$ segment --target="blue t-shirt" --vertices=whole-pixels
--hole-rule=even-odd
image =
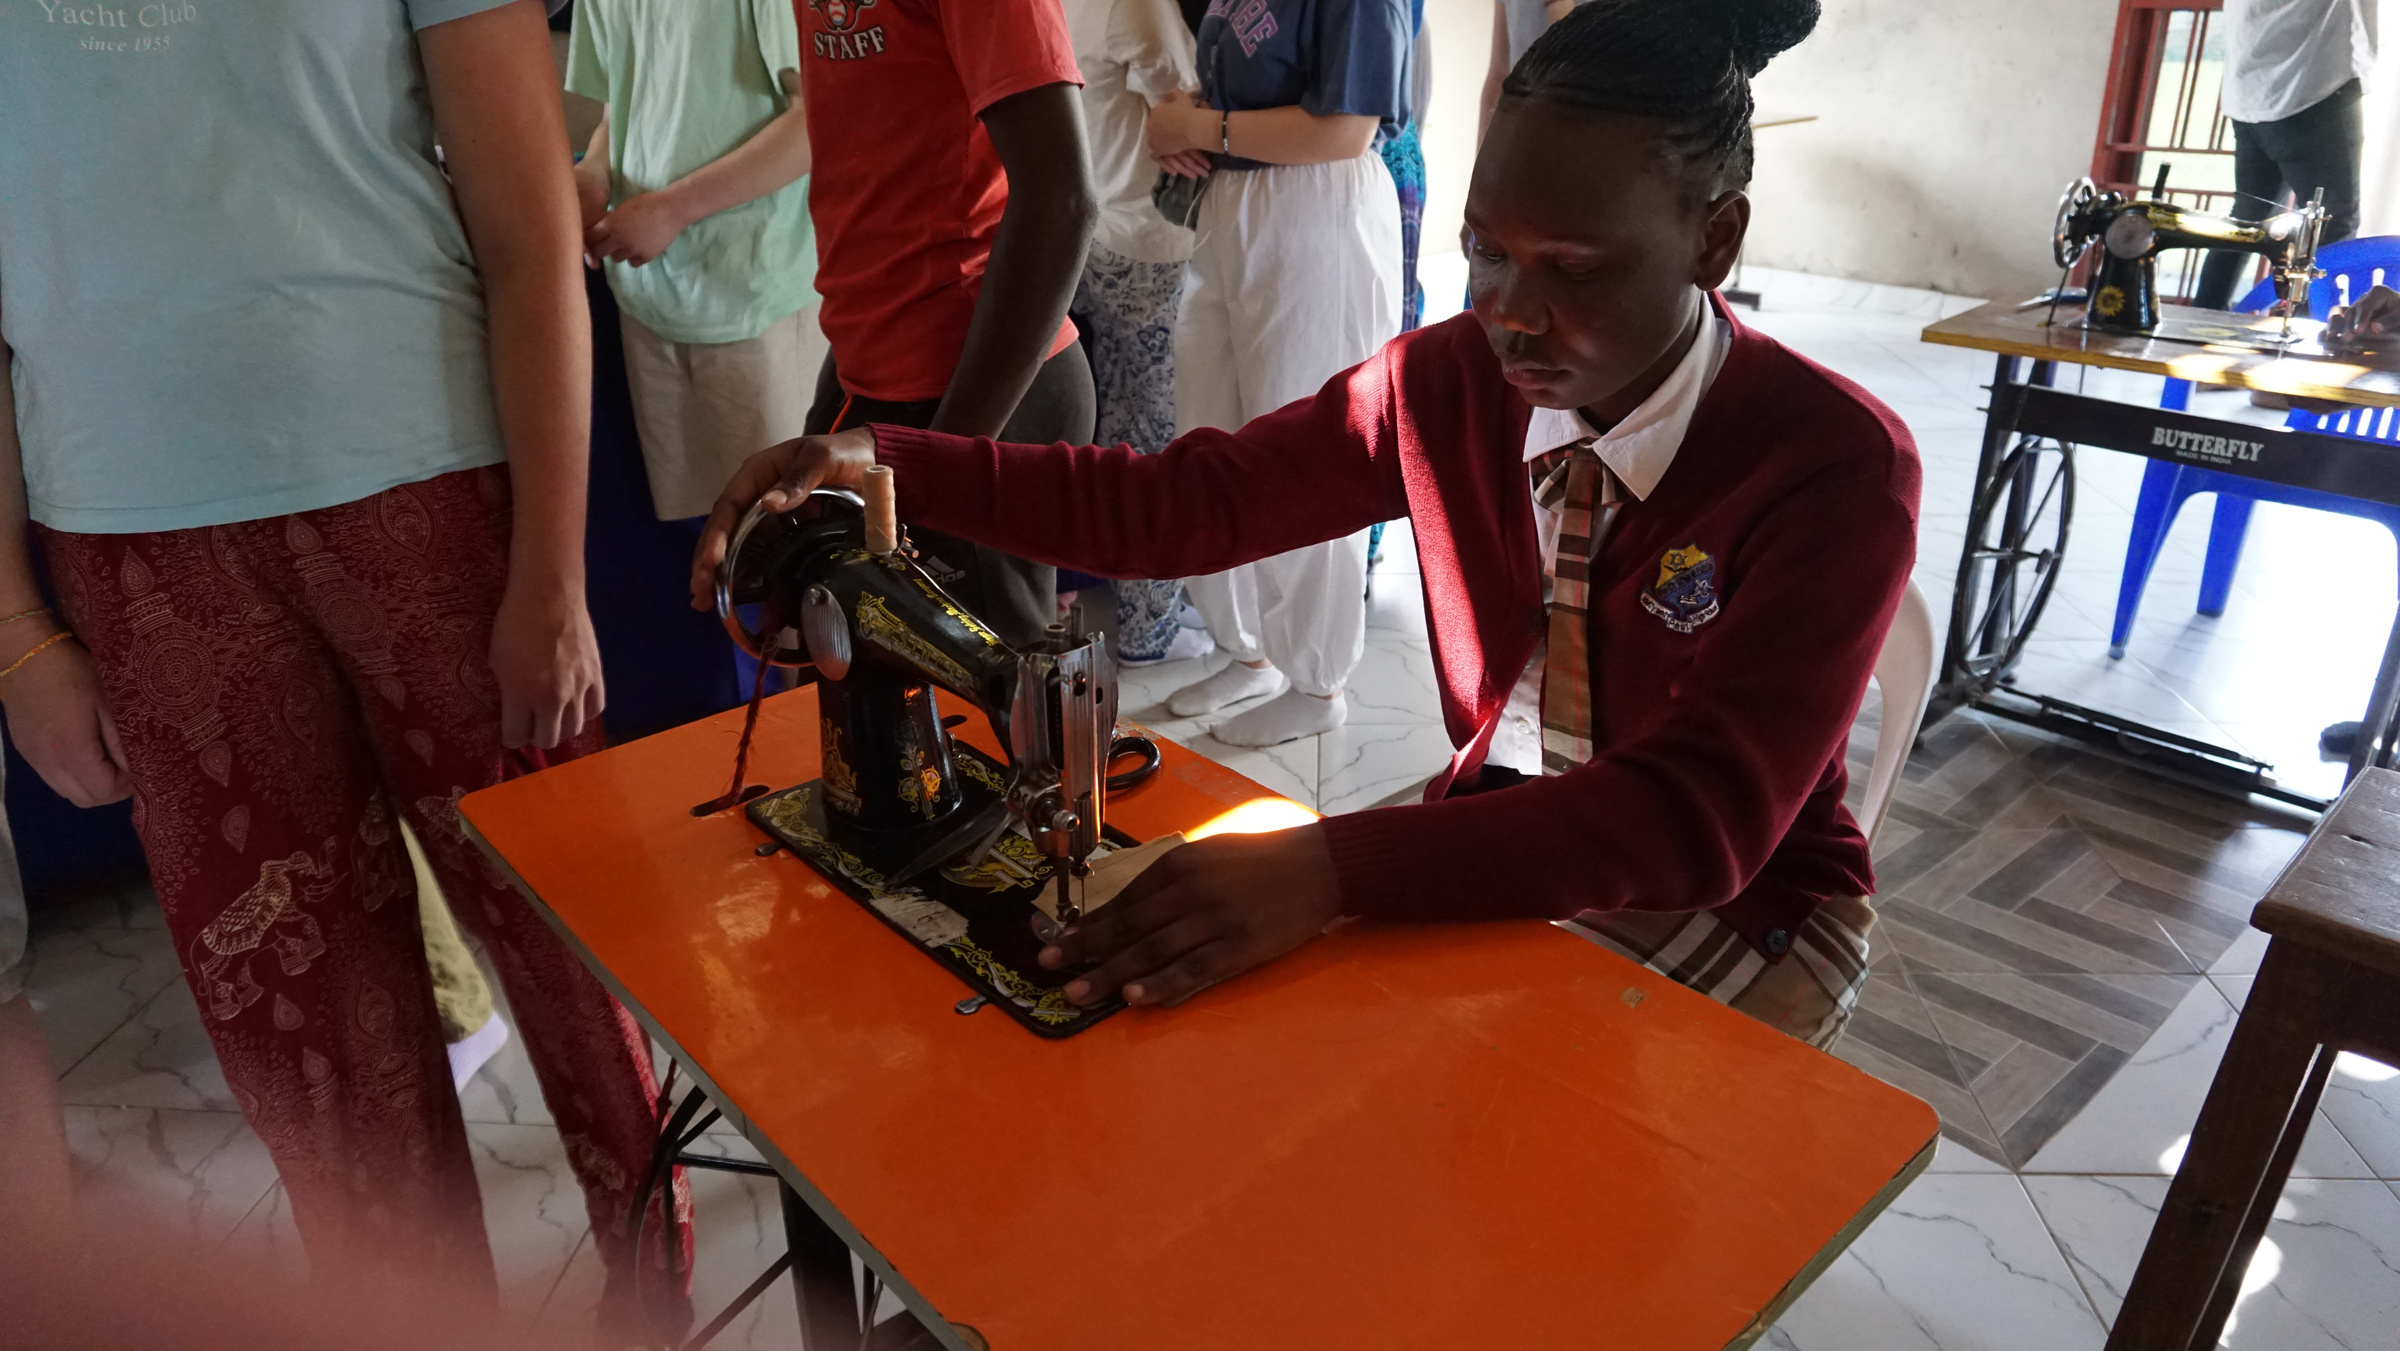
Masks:
[[[121,533],[190,528],[316,509],[505,457],[492,393],[483,287],[434,153],[433,120],[414,30],[494,8],[495,0],[10,0],[0,4],[0,335],[14,351],[12,375],[31,518],[61,531]]]
[[[1204,95],[1213,107],[1235,112],[1298,105],[1311,113],[1373,115],[1381,120],[1378,141],[1396,134],[1407,116],[1413,29],[1409,0],[1211,0],[1198,33],[1198,67]],[[1256,168],[1261,164],[1237,157],[1216,156],[1220,168]]]

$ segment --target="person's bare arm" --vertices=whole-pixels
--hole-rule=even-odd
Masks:
[[[1055,82],[1004,98],[986,108],[980,117],[1006,174],[1009,193],[960,357],[932,423],[933,430],[972,436],[996,436],[1012,415],[1048,354],[1075,292],[1098,211],[1078,90],[1074,85]]]
[[[592,254],[641,266],[665,251],[685,228],[707,217],[780,190],[811,172],[811,154],[808,127],[796,72],[787,70],[780,76],[788,102],[787,109],[734,149],[662,189],[630,197],[589,227],[585,241]]]
[[[600,714],[603,698],[598,653],[585,604],[583,542],[589,445],[591,338],[579,267],[578,209],[541,0],[515,0],[492,10],[425,28],[418,35],[439,135],[487,297],[492,375],[513,490],[513,522],[505,593],[494,626],[491,666],[501,691],[503,745],[553,747]]]
[[[1493,11],[1494,23],[1487,70],[1480,98],[1478,129],[1478,145],[1488,128],[1501,96],[1503,87],[1511,68],[1509,57],[1509,38],[1504,0],[1495,0]]]
[[[0,682],[9,733],[21,753],[53,791],[81,808],[123,800],[133,791],[125,757],[90,654],[76,641],[59,641]],[[14,354],[0,341],[0,617],[43,606],[29,551],[27,502],[10,374]],[[48,614],[35,614],[0,626],[0,667],[14,662],[60,631],[61,624]]]
[[[1195,102],[1169,102],[1153,109],[1148,122],[1147,147],[1152,157],[1162,162],[1179,153],[1228,151],[1238,157],[1271,164],[1292,165],[1337,162],[1356,158],[1372,147],[1381,120],[1374,115],[1341,113],[1315,114],[1298,105],[1233,112],[1227,115]]]
[[[588,232],[606,213],[612,186],[610,148],[610,112],[605,106],[582,158],[575,166],[574,173],[583,229]]]

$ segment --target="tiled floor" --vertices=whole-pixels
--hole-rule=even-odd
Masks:
[[[2255,968],[2261,946],[2242,918],[2305,831],[2304,819],[2189,794],[2006,724],[1961,717],[1928,734],[1879,846],[1885,941],[1843,1057],[1933,1102],[1946,1125],[1940,1159],[1768,1335],[1784,1350],[2075,1351],[2100,1346]],[[2338,768],[2316,762],[2314,729],[2362,706],[2394,600],[2394,547],[2378,526],[2273,507],[2260,508],[2232,604],[2220,620],[2191,615],[2207,513],[2192,511],[2167,543],[2127,659],[2105,658],[2106,627],[2140,464],[2098,451],[2083,456],[2072,555],[2023,672],[2024,684],[2250,750],[2313,792],[2338,786]],[[90,1202],[291,1264],[300,1260],[273,1170],[220,1080],[155,910],[137,887],[96,890],[38,914],[33,996],[52,1041],[79,1171]],[[2229,1343],[2246,1351],[2400,1346],[2400,1074],[2365,1061],[2344,1060],[2264,1248]],[[1334,733],[1266,751],[1229,749],[1157,704],[1206,663],[1132,674],[1126,712],[1325,812],[1353,810],[1407,795],[1447,756],[1405,526],[1393,529],[1370,603],[1369,653],[1351,688],[1352,722]],[[1918,434],[1928,469],[1918,581],[1945,613],[1990,362],[1915,340],[1941,299],[1752,270],[1769,301],[1758,325],[1857,380],[1896,407]],[[598,1296],[597,1264],[574,1189],[523,1055],[512,1044],[463,1096],[508,1308],[518,1317],[579,1321]],[[699,1301],[704,1313],[765,1269],[782,1244],[771,1189],[746,1177],[699,1176]],[[790,1300],[775,1294],[736,1324],[721,1345],[796,1346]],[[2123,398],[2155,398],[2155,383],[2109,377]],[[1851,755],[1864,765],[1875,713],[1872,699]],[[2207,395],[2200,411],[2232,416],[2239,400]]]

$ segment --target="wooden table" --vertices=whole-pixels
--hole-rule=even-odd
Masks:
[[[2255,793],[2321,811],[2325,801],[2275,784],[2270,765],[2235,751],[2002,684],[2034,629],[2057,577],[2072,519],[2075,448],[2096,447],[2386,503],[2400,503],[2400,448],[2342,436],[2268,427],[2073,393],[2052,387],[2060,364],[2098,367],[2372,407],[2400,406],[2400,360],[2382,354],[2371,361],[2328,351],[2318,339],[2321,323],[2294,321],[2302,340],[2279,351],[2083,329],[2078,308],[2022,307],[1997,301],[1929,325],[1923,341],[1993,352],[1996,368],[1943,662],[1926,721],[1970,705],[2079,740],[2098,750],[2200,786],[2240,794]],[[2367,763],[2390,764],[2400,725],[2400,623],[2396,621],[2352,763],[2352,775]],[[2164,305],[2162,328],[2235,330],[2258,318]]]
[[[467,797],[467,826],[648,1029],[688,1067],[788,1184],[797,1249],[822,1225],[882,1276],[944,1345],[1013,1351],[1205,1347],[1515,1347],[1710,1348],[1746,1345],[1930,1159],[1938,1122],[1926,1104],[1554,927],[1534,922],[1345,928],[1176,1010],[1130,1009],[1065,1042],[1040,1040],[996,1011],[959,1015],[964,986],[792,856],[754,854],[763,837],[736,813],[694,819],[691,806],[722,792],[741,718],[732,712]],[[1237,774],[1170,743],[1160,775],[1111,804],[1111,822],[1138,838],[1273,811],[1279,799]],[[752,778],[780,787],[816,775],[816,693],[803,689],[765,704]],[[802,1294],[803,1324],[849,1351],[858,1329],[831,1321]],[[959,735],[995,749],[982,718]]]

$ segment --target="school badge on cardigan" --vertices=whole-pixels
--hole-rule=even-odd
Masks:
[[[1714,559],[1695,544],[1666,550],[1661,557],[1658,579],[1640,593],[1641,604],[1676,632],[1689,634],[1720,613],[1714,581]]]

